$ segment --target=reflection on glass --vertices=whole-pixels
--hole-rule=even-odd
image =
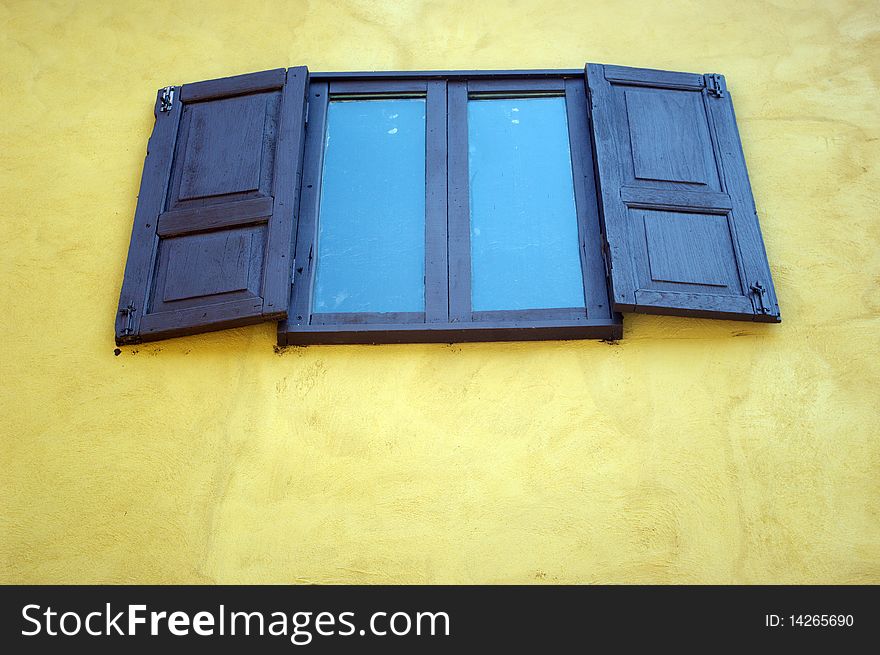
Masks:
[[[330,101],[328,110],[317,244],[317,266],[313,308],[315,312],[424,312],[425,225],[425,99],[384,99],[380,100]]]
[[[561,97],[528,98],[473,100],[468,101],[468,121],[472,278],[472,307],[474,311],[585,307],[565,100]]]

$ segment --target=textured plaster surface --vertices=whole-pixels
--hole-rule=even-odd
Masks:
[[[0,6],[0,82],[5,106],[0,127],[0,379],[0,582],[67,582],[658,583],[880,583],[880,221],[878,217],[880,6],[877,2],[333,2],[3,2]],[[629,315],[620,344],[593,342],[293,348],[274,353],[275,327],[267,325],[113,351],[113,321],[157,87],[305,62],[314,70],[577,67],[588,61],[725,74],[732,93],[784,320],[781,326]]]

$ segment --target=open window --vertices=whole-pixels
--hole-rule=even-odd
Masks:
[[[147,155],[116,327],[117,342],[128,343],[277,319],[280,344],[409,342],[594,338],[617,339],[622,335],[621,310],[778,322],[779,312],[751,196],[729,95],[721,77],[591,65],[586,70],[394,73],[309,73],[303,66],[163,89],[156,100],[156,125]]]
[[[611,315],[600,247],[599,224],[583,77],[546,73],[535,79],[495,73],[493,78],[438,76],[354,80],[347,76],[313,75],[310,83],[304,178],[297,235],[290,316],[279,325],[282,343],[449,341],[620,336],[620,319]]]

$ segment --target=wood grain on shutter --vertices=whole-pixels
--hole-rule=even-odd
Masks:
[[[601,205],[614,308],[623,311],[779,322],[780,316],[749,183],[730,97],[721,80],[720,93],[708,87],[706,75],[588,64],[587,69]]]
[[[185,85],[175,91],[170,111],[162,111],[161,92],[156,104],[156,122],[146,158],[116,324],[116,343],[135,343],[286,317],[292,264],[291,246],[300,183],[308,70],[301,66]]]

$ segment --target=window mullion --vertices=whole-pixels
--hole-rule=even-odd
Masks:
[[[445,323],[449,321],[448,280],[447,219],[447,85],[445,80],[427,82],[426,111],[426,146],[425,261],[425,320],[429,323]]]
[[[450,81],[448,85],[448,212],[449,278],[449,322],[471,322],[471,262],[468,160],[468,137],[467,114],[468,90],[466,81]]]

